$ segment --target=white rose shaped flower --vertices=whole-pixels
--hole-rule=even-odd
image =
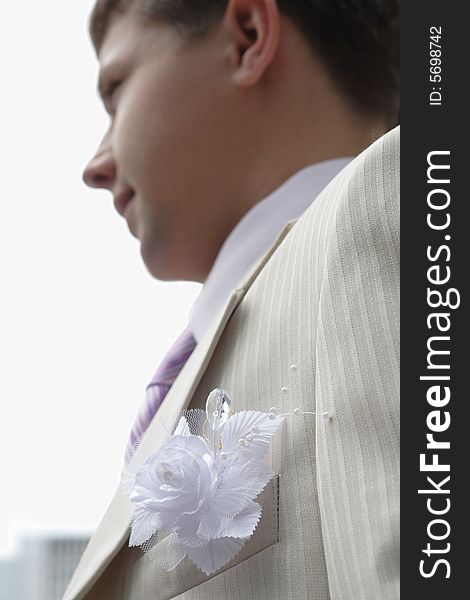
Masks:
[[[156,453],[149,457],[137,474],[135,480],[135,486],[130,498],[135,505],[134,523],[129,545],[141,545],[146,541],[158,530],[178,529],[179,522],[198,521],[198,514],[207,502],[211,501],[217,485],[217,470],[206,443],[199,436],[173,436]]]

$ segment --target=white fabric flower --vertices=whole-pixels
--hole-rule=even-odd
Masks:
[[[211,500],[215,492],[218,474],[213,460],[204,441],[197,436],[190,435],[186,436],[173,436],[154,455],[150,456],[136,476],[134,489],[129,497],[136,506],[136,514],[140,516],[140,522],[146,525],[144,532],[140,526],[133,528],[130,541],[131,545],[141,545],[146,541],[159,529],[169,530],[178,526],[178,520],[182,520],[189,514],[194,521],[207,502]]]
[[[169,534],[160,543],[165,553],[165,569],[172,570],[187,556],[208,575],[219,569],[236,555],[254,531],[261,517],[261,506],[254,500],[274,475],[264,461],[272,436],[285,417],[256,411],[242,411],[231,416],[227,407],[231,402],[223,391],[216,389],[209,395],[206,420],[200,419],[202,411],[190,411],[182,417],[174,435],[154,454],[150,456],[136,474],[130,498],[135,507],[129,546],[142,546],[158,531],[165,531]],[[200,423],[201,435],[196,435],[190,431],[189,423]],[[216,414],[224,416],[214,420]]]

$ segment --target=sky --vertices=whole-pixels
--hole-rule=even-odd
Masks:
[[[108,122],[95,90],[98,66],[87,32],[87,20],[94,1],[77,2],[24,0],[5,4],[0,21],[0,55],[2,79],[0,118],[1,211],[0,228],[0,471],[2,479],[0,498],[0,548],[8,546],[16,527],[45,525],[71,527],[92,527],[98,523],[117,487],[128,433],[147,384],[163,355],[186,324],[189,309],[200,290],[200,284],[158,282],[148,274],[140,256],[139,243],[130,234],[124,220],[115,212],[110,191],[88,189],[80,178],[84,166],[96,148]]]

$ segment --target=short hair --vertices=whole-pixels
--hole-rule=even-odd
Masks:
[[[291,19],[307,40],[311,48],[325,67],[336,89],[360,114],[386,117],[391,127],[398,122],[400,80],[399,71],[399,0],[277,0],[280,12]],[[90,18],[90,36],[97,52],[101,47],[112,13],[124,13],[132,7],[138,16],[146,20],[163,20],[178,28],[182,33],[195,36],[204,35],[224,14],[229,0],[97,0]]]

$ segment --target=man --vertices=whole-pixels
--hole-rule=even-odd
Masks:
[[[183,408],[203,407],[208,393],[216,387],[225,389],[237,409],[316,413],[288,420],[274,450],[281,455],[279,475],[260,495],[263,513],[253,536],[230,562],[208,577],[187,559],[167,572],[161,544],[144,553],[128,546],[132,507],[120,488],[88,547],[66,593],[64,599],[282,599],[287,598],[371,600],[398,598],[398,398],[398,129],[394,129],[398,110],[398,0],[98,0],[91,18],[91,34],[101,66],[99,88],[110,117],[109,128],[83,176],[87,185],[109,189],[132,234],[140,240],[142,257],[151,275],[161,280],[190,280],[204,283],[180,345],[175,379],[163,386],[158,371],[133,429],[126,460],[134,470],[162,445]]]

